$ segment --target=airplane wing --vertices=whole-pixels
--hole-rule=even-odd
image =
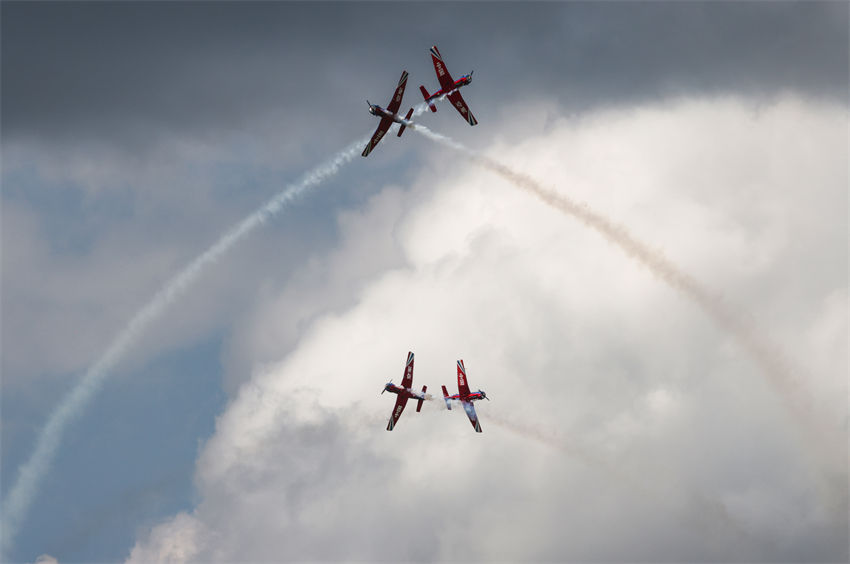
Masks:
[[[462,403],[468,417],[470,421],[476,432],[481,433],[482,431],[481,426],[476,413],[473,406],[472,402],[463,401]]]
[[[409,351],[401,386],[408,389],[412,388],[413,377],[414,361],[414,353]]]
[[[470,391],[466,377],[465,367],[462,360],[457,360],[457,374],[459,395],[462,397],[469,395]]]
[[[430,50],[431,55],[437,77],[444,92],[454,89],[454,81],[448,71],[435,44]]]
[[[396,424],[405,407],[408,400],[407,396],[398,393],[397,399],[389,420],[387,428],[387,431],[392,431]]]
[[[469,109],[465,101],[462,97],[459,91],[455,90],[447,96],[452,105],[471,126],[475,126],[478,122]]]
[[[362,156],[365,157],[369,155],[374,148],[380,141],[389,129],[393,122],[392,119],[386,117],[382,118],[375,132],[367,145],[362,152]]]
[[[387,110],[394,114],[397,114],[400,108],[408,76],[407,70],[403,71],[395,92],[391,100],[388,105]]]

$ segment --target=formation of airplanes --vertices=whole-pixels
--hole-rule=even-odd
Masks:
[[[426,103],[432,112],[437,112],[435,101],[445,96],[469,125],[473,126],[478,123],[459,91],[460,88],[471,83],[472,72],[454,80],[448,70],[436,45],[429,50],[440,87],[439,91],[429,94],[424,85],[420,85],[420,90]],[[394,123],[401,124],[396,136],[401,137],[406,127],[412,124],[411,119],[414,109],[410,108],[403,118],[399,114],[408,78],[408,73],[405,69],[402,73],[392,97],[386,108],[367,102],[370,114],[380,118],[379,125],[362,153],[363,158],[368,156],[386,134]],[[409,351],[401,385],[397,386],[390,381],[384,387],[381,393],[388,392],[398,395],[388,422],[387,431],[393,431],[410,398],[418,401],[416,411],[420,412],[424,401],[432,399],[426,392],[428,386],[423,386],[421,392],[413,389],[414,354]],[[458,394],[450,395],[444,385],[442,386],[443,396],[448,410],[451,410],[452,402],[460,401],[475,431],[481,433],[482,429],[472,402],[483,399],[488,399],[484,391],[471,392],[467,381],[465,368],[462,360],[457,360]]]
[[[424,401],[432,399],[430,395],[426,394],[427,386],[423,386],[421,392],[412,389],[413,381],[414,353],[409,351],[401,386],[396,386],[391,381],[386,384],[381,394],[387,391],[397,394],[397,399],[387,425],[387,431],[393,430],[409,399],[417,399],[417,412],[420,412]],[[448,410],[451,410],[452,401],[460,401],[475,431],[481,434],[482,430],[479,419],[473,405],[474,400],[489,399],[484,391],[470,392],[463,360],[457,360],[458,394],[450,395],[445,385],[442,386],[443,396]]]
[[[460,88],[471,83],[472,72],[455,80],[451,76],[437,47],[433,46],[430,52],[437,77],[441,88],[436,92],[429,94],[424,85],[420,85],[420,90],[431,111],[437,112],[435,101],[445,95],[452,105],[472,127],[478,123],[459,91]],[[400,138],[406,127],[412,123],[410,120],[414,111],[412,107],[403,118],[398,113],[401,107],[408,76],[407,71],[403,71],[393,96],[386,108],[367,102],[370,114],[382,118],[375,132],[361,154],[364,157],[368,156],[375,147],[383,138],[393,123],[399,123],[400,127],[397,136]]]

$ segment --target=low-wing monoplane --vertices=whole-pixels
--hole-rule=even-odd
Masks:
[[[369,111],[372,115],[380,117],[381,120],[375,132],[367,145],[362,152],[363,157],[367,157],[377,144],[378,144],[394,122],[401,124],[400,128],[397,135],[401,136],[406,126],[410,124],[410,119],[414,111],[412,107],[403,119],[398,113],[403,97],[408,75],[407,71],[403,71],[394,94],[386,109],[376,104],[372,104],[367,100]]]
[[[387,430],[392,431],[403,411],[409,399],[418,399],[416,412],[421,410],[423,403],[426,399],[431,399],[429,395],[426,395],[427,386],[423,386],[421,393],[413,390],[412,389],[414,362],[414,353],[409,351],[401,387],[394,385],[391,381],[385,385],[382,394],[387,391],[397,394],[397,399],[388,423]]]
[[[463,360],[457,360],[458,395],[450,396],[444,384],[442,387],[443,395],[448,409],[451,410],[451,401],[460,401],[470,421],[476,432],[482,432],[481,426],[472,402],[483,399],[488,399],[484,391],[470,392]]]
[[[429,94],[424,85],[419,86],[421,91],[432,112],[438,111],[433,101],[441,96],[446,95],[452,105],[471,126],[477,125],[477,121],[469,109],[459,90],[463,86],[468,85],[471,81],[472,71],[467,75],[461,76],[457,81],[453,80],[444,63],[441,55],[436,46],[433,46],[430,50],[431,55],[437,77],[440,83],[441,89],[433,94]]]

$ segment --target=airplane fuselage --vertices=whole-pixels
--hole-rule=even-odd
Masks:
[[[443,88],[436,92],[424,98],[426,102],[431,101],[460,88],[471,83],[471,74],[460,77],[457,81],[455,81],[453,88],[447,90]]]
[[[426,399],[426,395],[424,392],[420,392],[402,387],[397,386],[391,383],[385,385],[384,391],[400,395],[409,399]]]
[[[393,113],[386,109],[376,104],[369,104],[369,111],[372,115],[377,116],[381,118],[389,118],[394,122],[406,125],[409,124],[409,121],[400,116],[396,113]]]
[[[456,394],[445,398],[451,400],[464,401],[468,401],[470,402],[479,400],[486,399],[486,393],[481,390],[471,393],[467,395]]]

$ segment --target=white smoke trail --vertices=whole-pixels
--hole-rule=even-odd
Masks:
[[[17,480],[3,503],[0,537],[0,555],[4,555],[11,545],[44,477],[49,469],[66,427],[74,418],[79,416],[109,373],[141,335],[190,284],[194,282],[204,269],[216,260],[236,243],[281,210],[283,206],[306,190],[338,172],[339,168],[352,160],[369,140],[369,135],[352,143],[329,160],[306,174],[299,182],[286,188],[274,198],[229,231],[212,246],[172,279],[140,310],[59,406],[51,415],[38,437],[33,455],[19,468]],[[428,103],[422,102],[415,106],[413,116],[419,116],[428,110]],[[397,130],[398,124],[392,124]]]
[[[38,436],[33,454],[19,469],[17,479],[3,503],[2,536],[2,555],[9,549],[43,479],[49,470],[63,435],[68,425],[79,416],[115,366],[124,356],[138,339],[201,274],[207,268],[238,242],[282,210],[284,206],[305,191],[337,173],[341,167],[355,158],[369,140],[368,136],[352,143],[327,161],[305,174],[298,182],[287,187],[267,203],[223,235],[218,241],[165,284],[117,336],[106,351],[89,369],[80,381],[52,414]]]
[[[576,219],[600,234],[663,281],[689,298],[697,305],[722,329],[735,338],[742,347],[756,362],[772,387],[804,431],[807,446],[818,450],[818,457],[821,462],[834,459],[833,452],[828,452],[829,444],[822,440],[826,429],[816,421],[808,398],[793,377],[783,354],[759,334],[754,326],[728,306],[721,297],[710,292],[660,253],[638,239],[626,229],[580,202],[545,188],[535,180],[424,126],[416,124],[410,127],[432,140],[456,151],[475,163],[497,174],[518,188],[536,197],[548,205]]]

